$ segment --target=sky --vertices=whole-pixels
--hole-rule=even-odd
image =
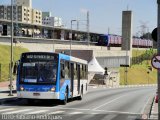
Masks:
[[[39,10],[46,11],[51,11],[53,17],[54,16],[61,17],[63,21],[63,23],[66,27],[70,28],[71,20],[77,19],[80,21],[79,26],[80,29],[86,30],[86,21],[85,21],[87,18],[86,11],[89,11],[90,19],[90,32],[106,33],[115,34],[121,35],[122,21],[122,11],[127,10],[131,10],[133,14],[133,35],[139,35],[141,30],[141,25],[145,24],[148,28],[146,28],[146,32],[148,29],[150,33],[157,25],[157,0],[32,0],[32,7]],[[0,0],[0,4],[10,4],[10,0]],[[73,28],[76,28],[76,25],[73,25]]]

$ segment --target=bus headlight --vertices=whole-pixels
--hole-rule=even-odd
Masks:
[[[20,86],[20,91],[24,91],[24,87]]]
[[[55,91],[55,87],[53,87],[52,89],[51,87],[51,92],[54,92]]]

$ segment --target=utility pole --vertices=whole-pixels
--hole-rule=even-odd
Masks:
[[[110,34],[110,28],[108,26],[108,34]]]
[[[79,20],[77,18],[77,32],[79,29]]]
[[[89,27],[90,27],[89,22],[89,11],[87,11],[87,34],[88,46],[90,45],[90,40]]]
[[[13,28],[14,30],[13,25],[13,0],[11,0],[11,13],[12,11],[11,18],[11,52],[10,65],[10,86],[9,84],[10,91],[9,96],[13,96],[12,89],[12,83],[13,75],[12,77],[13,69]]]
[[[158,8],[158,20],[157,25],[158,23],[157,29],[158,27],[157,31],[158,29],[157,34],[158,32],[157,36],[158,40],[157,38],[157,51],[159,55],[160,53],[160,0],[157,0]],[[158,82],[158,96],[160,96],[160,70],[158,70],[158,76],[157,74]],[[160,99],[158,99],[158,119],[160,119]]]
[[[72,30],[72,23],[76,21],[77,23],[77,20],[71,20],[71,29],[70,42],[70,57],[72,54],[72,49],[71,51],[72,47],[71,49],[72,43],[72,33],[73,35]]]
[[[12,33],[16,36],[19,36],[19,32],[20,32],[18,24],[18,9],[17,0],[14,0],[13,3],[14,8],[13,13],[13,19],[15,22],[14,26],[13,27],[14,32]],[[16,39],[14,37],[13,43],[14,41],[16,45],[17,37]],[[26,12],[26,14],[27,14],[27,13]],[[28,18],[27,19],[28,21]],[[28,30],[28,29],[27,28],[27,30]],[[14,59],[13,60],[14,62]]]
[[[55,48],[54,39],[54,28],[55,22],[55,18],[53,18],[53,31],[52,35],[53,41],[53,52],[55,52]]]

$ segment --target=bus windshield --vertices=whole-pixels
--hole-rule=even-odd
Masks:
[[[27,84],[56,84],[56,80],[57,68],[57,62],[49,61],[37,61],[35,62],[25,62],[21,64],[21,78],[20,83]]]

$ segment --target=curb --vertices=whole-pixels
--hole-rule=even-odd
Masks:
[[[158,119],[158,114],[155,114],[153,113],[154,111],[155,104],[159,104],[157,103],[155,103],[155,97],[151,108],[151,113],[149,117],[151,118],[149,119]]]
[[[154,96],[150,97],[150,98],[145,108],[141,117],[143,119],[149,119],[151,115],[151,112],[154,101]]]
[[[90,87],[94,86],[93,87],[97,86],[95,87],[104,86],[107,88],[128,88],[141,87],[156,87],[158,85],[156,84],[143,85],[123,85],[115,86],[111,87],[113,86],[100,85],[94,84],[95,85],[92,84],[87,86],[92,86]]]
[[[3,104],[15,101],[16,99],[17,101],[17,97],[11,97],[13,98],[8,98],[0,99],[0,105]]]
[[[9,93],[11,91],[7,90],[3,90],[5,91],[0,91],[0,93]],[[12,93],[16,93],[16,90],[12,90]]]

